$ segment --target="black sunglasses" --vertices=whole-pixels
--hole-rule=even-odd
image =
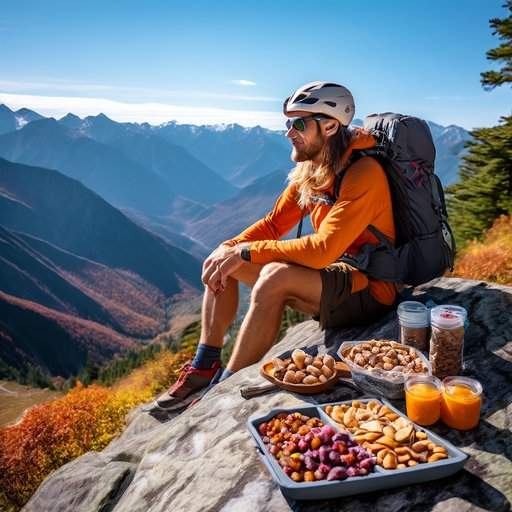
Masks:
[[[293,127],[297,131],[301,132],[305,131],[306,127],[306,122],[309,120],[314,120],[319,121],[325,119],[330,119],[330,117],[322,114],[317,114],[304,117],[299,117],[291,118],[287,119],[286,124],[287,129],[289,130]]]

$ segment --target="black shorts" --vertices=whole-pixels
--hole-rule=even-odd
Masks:
[[[321,329],[337,327],[346,327],[356,325],[367,325],[382,317],[394,309],[394,305],[386,305],[379,302],[372,296],[368,287],[352,294],[352,277],[353,267],[341,262],[336,262],[321,270],[322,290],[320,304],[320,316],[315,318],[319,321]]]

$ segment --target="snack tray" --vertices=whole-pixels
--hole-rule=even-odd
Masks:
[[[431,441],[447,449],[448,458],[440,461],[425,463],[403,469],[386,470],[376,464],[373,472],[365,476],[350,477],[340,481],[331,481],[323,480],[312,482],[296,482],[286,475],[273,455],[269,452],[258,431],[258,426],[282,412],[290,413],[298,412],[311,417],[318,417],[326,424],[332,425],[335,430],[340,431],[339,426],[324,410],[327,405],[339,405],[345,403],[351,404],[352,400],[315,405],[307,404],[291,408],[279,408],[273,409],[264,416],[252,417],[248,420],[248,428],[255,441],[258,454],[285,496],[300,500],[311,500],[335,498],[397,487],[444,478],[460,470],[468,459],[468,455],[434,433],[414,423],[416,430],[425,432]],[[366,397],[358,400],[363,403],[374,400],[389,407],[392,411],[401,416],[407,417],[387,401],[380,398]]]
[[[402,372],[388,371],[383,370],[371,372],[363,368],[344,356],[344,352],[357,345],[368,343],[368,340],[364,341],[350,341],[342,343],[336,354],[339,359],[347,365],[350,370],[353,381],[361,390],[368,394],[376,394],[391,399],[404,399],[404,383],[408,376],[417,374],[414,373],[408,374]],[[413,347],[407,347],[412,349],[422,361],[429,375],[432,375],[432,369],[429,361],[421,352]]]

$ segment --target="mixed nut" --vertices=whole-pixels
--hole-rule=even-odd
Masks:
[[[313,356],[309,355],[302,350],[296,349],[291,353],[291,358],[283,360],[277,357],[272,359],[272,374],[274,378],[289,384],[298,384],[311,385],[324,383],[336,375],[336,371],[334,358],[328,354],[323,355]]]
[[[404,417],[397,414],[387,407],[375,400],[371,400],[366,403],[355,400],[350,403],[326,407],[325,412],[338,424],[353,435],[354,440],[376,457],[376,463],[385,469],[404,469],[418,464],[434,462],[447,458],[448,454],[445,448],[429,440],[427,434],[416,429],[413,423]]]
[[[363,343],[358,343],[352,346],[342,354],[344,359],[359,367],[371,372],[378,371],[385,371],[405,373],[428,373],[428,369],[419,353],[414,348],[389,340],[370,340]]]
[[[338,433],[331,425],[324,425],[319,418],[309,417],[298,412],[292,413],[281,413],[270,420],[259,425],[258,429],[264,443],[270,452],[278,461],[286,475],[296,482],[310,482],[322,480],[341,480],[354,476],[364,476],[373,471],[375,460],[368,451],[356,443],[348,433]]]
[[[432,373],[437,377],[442,379],[448,376],[459,375],[462,369],[462,361],[464,334],[464,329],[463,325],[451,329],[441,328],[435,325],[432,325],[430,345],[430,359],[432,366]]]

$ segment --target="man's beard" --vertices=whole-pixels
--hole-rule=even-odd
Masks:
[[[297,162],[302,162],[316,159],[320,155],[324,148],[324,142],[323,137],[319,136],[318,139],[306,146],[305,145],[301,147],[292,146],[292,150],[291,157],[292,161]]]

